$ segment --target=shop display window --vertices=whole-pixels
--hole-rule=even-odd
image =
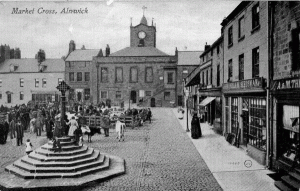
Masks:
[[[282,131],[280,134],[282,137],[279,139],[283,141],[282,142],[281,147],[282,145],[282,152],[284,157],[289,159],[293,161],[297,158],[298,158],[299,150],[299,106],[285,105],[283,105],[282,112]]]
[[[225,124],[226,132],[229,132],[229,123],[230,117],[229,119],[230,114],[229,111],[230,113],[229,102],[229,98],[227,97],[225,97]]]
[[[237,135],[238,133],[239,124],[238,119],[238,98],[236,97],[232,97],[231,104],[231,129],[232,127],[231,132]]]
[[[266,101],[265,99],[253,98],[249,98],[249,127],[248,138],[249,144],[250,144],[257,148],[262,150],[266,150]]]
[[[248,139],[249,135],[248,137],[249,131],[249,98],[243,98],[242,101],[242,113],[241,118],[242,116],[243,132],[243,144],[245,145],[249,143],[249,137]]]

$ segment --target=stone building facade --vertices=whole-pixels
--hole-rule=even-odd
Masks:
[[[221,22],[224,39],[224,84],[222,85],[223,99],[223,110],[224,132],[228,135],[235,137],[235,145],[239,146],[240,144],[246,146],[249,154],[252,157],[262,164],[266,164],[267,140],[267,96],[266,85],[268,77],[268,62],[269,58],[268,49],[269,30],[268,25],[268,2],[262,1],[255,2],[243,1]]]
[[[130,30],[130,47],[136,47],[140,46],[149,47],[156,47],[156,28],[157,27],[153,26],[153,19],[152,21],[152,25],[148,25],[147,19],[144,15],[141,20],[139,25],[134,26],[133,27],[131,23]]]
[[[201,62],[199,67],[187,77],[187,86],[192,85],[199,88],[199,104],[202,111],[202,121],[219,126],[216,130],[224,134],[227,140],[238,147],[242,145],[247,148],[249,154],[255,159],[262,164],[266,164],[267,140],[267,114],[268,97],[266,85],[269,83],[269,27],[269,2],[242,1],[222,22],[221,37],[213,43],[211,47],[206,45],[204,53],[200,57]],[[214,110],[219,112],[221,110],[222,114],[217,114]],[[222,105],[222,107],[214,107],[217,105]],[[192,81],[199,81],[196,84]],[[219,99],[218,104],[215,101]]]
[[[188,91],[188,87],[185,87],[185,78],[193,71],[198,67],[200,62],[199,57],[203,52],[204,51],[176,51],[175,55],[177,55],[177,61],[178,59],[177,66],[177,101],[176,105],[179,106],[185,106],[186,104],[187,97],[185,96],[185,92]]]
[[[25,58],[23,59],[7,59],[0,64],[0,105],[8,106],[8,107],[22,104],[26,104],[30,101],[37,103],[59,102],[59,98],[60,92],[56,88],[59,83],[64,79],[64,75],[65,67],[64,60],[60,59],[46,59],[42,62],[38,62],[38,60],[34,58]]]
[[[291,177],[292,172],[298,177],[300,173],[294,170],[300,168],[300,161],[299,156],[300,152],[299,147],[300,143],[299,132],[299,106],[300,100],[299,96],[300,90],[300,79],[299,81],[300,67],[299,63],[300,57],[300,44],[299,40],[300,34],[300,4],[297,0],[292,2],[272,2],[270,7],[270,12],[272,16],[272,21],[270,25],[270,32],[272,35],[270,40],[271,54],[271,62],[272,72],[270,76],[272,80],[270,87],[271,98],[270,107],[270,153],[269,155],[270,167],[279,171],[285,171],[287,175],[282,177],[274,184],[281,189],[285,189],[287,187],[292,187],[298,190],[300,186],[293,181],[289,182],[290,179],[300,181],[299,179]]]
[[[138,25],[130,27],[130,46],[110,54],[110,50],[106,49],[106,56],[99,55],[93,59],[92,76],[93,81],[92,86],[92,91],[96,97],[93,101],[95,103],[110,101],[112,105],[121,106],[125,104],[134,104],[147,107],[154,106],[172,106],[176,103],[177,95],[176,71],[177,57],[168,55],[156,48],[156,27],[152,25],[148,25],[144,15]]]
[[[91,85],[92,87],[92,61],[93,57],[98,55],[100,51],[93,49],[85,49],[84,45],[81,49],[76,49],[76,44],[72,39],[69,44],[69,52],[65,60],[65,81],[71,88],[67,93],[68,100],[70,105],[73,105],[74,103],[83,104],[89,104],[93,102],[93,98],[96,92],[92,92]]]
[[[221,36],[211,45],[205,45],[205,50],[200,56],[200,64],[199,68],[200,82],[200,86],[198,90],[199,100],[199,113],[203,122],[207,122],[212,125],[214,125],[215,130],[220,133],[222,133],[221,123],[222,121],[222,92],[221,90],[223,82],[223,74],[222,70],[223,66],[223,36]]]

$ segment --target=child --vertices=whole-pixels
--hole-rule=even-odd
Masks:
[[[124,134],[126,126],[125,123],[120,122],[120,121],[118,118],[115,126],[116,127],[116,131],[118,134],[117,138],[120,142],[122,138],[124,142],[124,139],[125,141]]]
[[[32,142],[31,144],[30,139],[27,139],[26,145],[24,146],[26,146],[26,150],[25,150],[27,155],[28,155],[33,151],[32,146],[33,148]]]
[[[56,137],[54,137],[53,140],[53,146],[54,152],[58,151],[59,153],[61,150],[60,140]]]
[[[80,136],[79,141],[79,146],[83,146],[83,136]]]

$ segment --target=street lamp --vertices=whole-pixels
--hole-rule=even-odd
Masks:
[[[186,101],[186,105],[187,111],[186,110],[187,121],[186,132],[187,132],[191,131],[189,130],[188,119],[188,108],[189,102],[188,104],[189,96],[189,92],[187,89],[186,92],[185,91],[187,97]]]

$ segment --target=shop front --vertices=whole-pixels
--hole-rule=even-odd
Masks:
[[[266,160],[267,134],[267,126],[266,119],[267,107],[266,100],[265,79],[261,78],[251,79],[223,84],[223,111],[223,121],[224,119],[223,133],[226,138],[228,142],[238,147],[242,145],[242,146],[247,148],[249,155],[261,164],[265,165]]]
[[[200,88],[199,91],[199,108],[200,118],[201,122],[206,122],[211,125],[213,125],[215,131],[218,133],[222,134],[222,130],[221,126],[222,120],[222,100],[221,87],[219,88],[210,88],[206,89]]]
[[[272,168],[277,169],[282,169],[288,171],[295,168],[300,170],[300,158],[299,160],[300,148],[299,120],[300,92],[300,79],[286,79],[282,80],[275,80],[271,86],[272,100],[273,113],[271,113],[273,123],[271,124],[273,129],[272,136],[273,134],[272,147]]]

